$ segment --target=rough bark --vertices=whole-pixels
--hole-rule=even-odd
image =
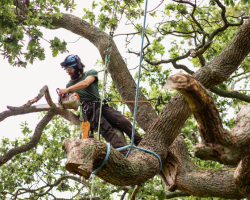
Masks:
[[[234,178],[235,184],[238,190],[248,199],[250,199],[250,157],[249,155],[245,155],[241,161],[240,162],[236,170],[235,169]],[[249,148],[248,150],[248,154],[249,154]]]
[[[147,133],[139,146],[153,151],[159,155],[164,163],[163,175],[162,178],[170,181],[165,183],[173,190],[176,188],[194,195],[201,196],[211,192],[212,187],[215,195],[220,194],[226,198],[238,198],[240,195],[235,186],[233,181],[232,170],[222,171],[220,177],[218,172],[209,171],[205,171],[205,175],[203,175],[204,171],[200,170],[193,170],[202,177],[198,177],[188,169],[189,165],[186,164],[187,169],[183,169],[183,179],[178,176],[174,180],[174,174],[169,177],[169,173],[166,172],[169,167],[167,163],[173,160],[177,163],[182,163],[176,158],[167,157],[167,151],[169,147],[174,141],[187,118],[192,114],[187,102],[179,92],[170,101],[165,107],[160,115],[155,119],[156,115],[152,108],[147,104],[139,104],[137,122]],[[156,174],[159,168],[158,161],[153,155],[136,150],[128,159],[121,157],[121,154],[112,149],[111,154],[105,166],[96,174],[106,181],[115,184],[139,184]],[[222,53],[210,63],[201,69],[192,76],[207,88],[218,84],[226,80],[248,54],[250,50],[249,36],[250,36],[249,20],[243,24],[232,40],[226,47]],[[63,143],[65,143],[65,148],[69,157],[67,169],[72,172],[81,174],[88,177],[92,170],[96,168],[96,165],[101,163],[106,153],[106,145],[91,139],[90,145],[78,143],[82,148],[77,148],[73,141],[68,140]],[[107,47],[109,37],[99,29],[76,17],[66,14],[62,14],[62,17],[58,19],[54,18],[52,25],[64,28],[84,37],[94,44],[98,49],[104,61],[104,51]],[[134,100],[136,85],[114,43],[112,41],[113,50],[111,57],[111,64],[109,70],[115,86],[124,100]],[[225,177],[226,185],[219,187],[216,191],[215,182],[220,180]],[[113,174],[108,171],[105,171],[105,167],[110,167],[110,171],[116,171],[116,166],[122,172]],[[181,145],[175,145],[172,154],[181,150]],[[132,112],[134,104],[127,104]],[[190,179],[195,180],[192,184],[186,184]],[[177,175],[179,167],[173,167]],[[140,94],[140,100],[145,100],[144,96]],[[78,155],[81,157],[74,157],[75,151]],[[129,175],[123,174],[129,170]],[[120,176],[119,179],[112,176]],[[133,169],[135,165],[138,169]],[[95,154],[91,153],[93,149]],[[93,157],[89,158],[90,154]],[[208,138],[209,140],[214,138]]]
[[[100,171],[96,175],[107,182],[111,183],[115,185],[123,186],[130,185],[139,185],[147,180],[148,176],[153,177],[155,172],[159,169],[159,163],[157,164],[154,156],[150,156],[142,152],[137,152],[135,157],[130,159],[126,159],[121,153],[117,151],[112,147],[109,157],[106,163]],[[89,178],[91,174],[96,168],[100,166],[106,155],[107,151],[107,145],[97,140],[93,139],[87,139],[83,140],[79,139],[65,139],[63,142],[63,148],[67,155],[66,170],[74,174],[80,175],[87,179]],[[137,159],[143,160],[138,163]],[[147,176],[142,176],[142,174],[147,174]]]
[[[245,197],[239,191],[236,187],[234,183],[234,169],[223,168],[211,169],[200,168],[194,165],[188,154],[188,152],[186,144],[182,138],[178,137],[174,142],[169,149],[168,154],[167,161],[168,159],[168,165],[164,165],[163,170],[164,175],[173,173],[171,183],[168,178],[164,180],[169,184],[169,188],[172,188],[172,191],[176,190],[176,189],[198,197],[217,197],[229,199],[239,199]],[[173,167],[168,168],[170,164]],[[169,175],[166,176],[169,177]]]
[[[185,98],[188,102],[193,114],[198,122],[199,131],[201,136],[202,142],[194,147],[195,156],[205,160],[214,160],[227,165],[233,165],[238,164],[242,157],[242,155],[248,147],[250,140],[250,128],[248,125],[250,121],[249,111],[250,107],[248,106],[243,106],[238,114],[236,119],[235,126],[232,131],[225,130],[223,127],[221,118],[212,98],[203,86],[197,81],[192,77],[187,75],[181,74],[177,74],[170,77],[167,81],[164,87],[168,87],[180,91]]]
[[[167,88],[175,89],[181,92],[188,102],[193,114],[198,122],[199,130],[202,139],[202,143],[194,147],[195,151],[195,156],[208,160],[215,160],[228,165],[239,164],[236,170],[228,169],[221,170],[219,175],[213,173],[212,178],[217,176],[222,179],[227,188],[233,189],[235,195],[235,190],[236,191],[248,199],[250,198],[250,169],[249,149],[250,131],[249,123],[250,117],[249,112],[250,106],[243,106],[237,116],[236,125],[232,131],[228,131],[223,128],[222,122],[218,111],[215,106],[213,99],[202,85],[192,77],[184,74],[176,74],[169,77],[164,87]],[[178,173],[178,169],[181,165],[177,163],[176,155],[173,159],[170,152],[169,157],[162,171],[165,175],[169,190],[174,190],[171,188],[177,188],[176,174]],[[210,171],[200,173],[200,170],[196,170],[197,176],[201,176],[206,179],[205,174],[211,175],[212,171]],[[215,181],[214,183],[216,187],[225,192],[225,188],[220,188],[220,183]],[[229,190],[224,198],[236,198],[236,197],[229,195]],[[185,166],[179,173],[183,173],[189,166]],[[213,192],[216,193],[214,188],[210,185],[208,185],[209,190],[213,188]],[[186,192],[185,189],[180,186],[179,189]],[[201,184],[205,183],[210,184],[203,180]],[[205,191],[210,197],[209,191]],[[172,150],[176,153],[177,148]],[[185,188],[188,184],[183,184]],[[222,191],[218,191],[217,196]],[[201,194],[197,194],[194,196],[198,196]],[[182,177],[182,181],[185,182],[185,181]],[[214,181],[210,181],[211,184]]]
[[[177,136],[181,128],[184,124],[187,118],[191,115],[191,111],[186,101],[182,95],[178,92],[169,102],[162,111],[160,115],[151,123],[149,129],[145,128],[145,123],[150,122],[150,118],[146,114],[145,116],[140,113],[140,117],[138,117],[139,126],[143,122],[142,128],[147,131],[147,133],[139,145],[140,147],[151,150],[158,154],[164,163],[166,162],[166,153],[169,147]],[[206,66],[202,68],[192,76],[207,88],[214,86],[226,80],[237,68],[250,51],[250,45],[249,41],[250,29],[249,20],[241,26],[230,43],[225,48],[217,58],[216,58]],[[88,39],[97,46],[101,54],[107,45],[108,36],[104,37],[105,34],[101,33],[100,30],[87,24],[86,22],[76,19],[72,21],[73,17],[69,15],[68,20],[63,22],[61,17],[55,24],[55,25],[70,29],[69,25],[65,26],[64,24],[71,24],[71,31],[81,35]],[[120,162],[126,162],[123,160],[128,160],[126,168],[129,168],[133,166],[133,160],[137,160],[137,165],[143,164],[148,167],[147,171],[140,171],[140,175],[146,179],[152,177],[152,174],[157,173],[157,167],[152,166],[152,162],[158,163],[157,159],[152,155],[134,150],[135,154],[131,155],[128,159],[122,158]],[[127,74],[127,70],[123,71],[119,71],[122,61],[120,63],[113,60],[113,65],[109,70],[114,81],[116,87],[124,99],[129,99],[127,98],[131,93],[131,88],[134,92],[134,87],[124,87],[125,82],[121,82],[121,73],[131,83],[130,75]],[[138,182],[137,174],[132,173],[130,177],[129,184],[140,184],[140,181]],[[100,175],[106,181],[115,184],[117,183],[117,179],[112,179],[108,176],[104,177]],[[97,39],[98,43],[95,40],[93,34],[99,35],[99,38],[106,38],[106,42]],[[87,157],[81,157],[83,158],[77,161],[82,164]],[[103,147],[103,144],[96,144],[96,149],[99,149],[98,146]],[[104,48],[97,45],[106,44]],[[85,30],[81,27],[88,27],[90,29]],[[225,193],[228,193],[225,187],[220,193],[225,189]],[[91,161],[95,164],[98,160]],[[142,120],[141,116],[145,117],[145,120]],[[120,167],[119,163],[113,163]],[[96,30],[95,34],[90,31]],[[231,177],[231,184],[234,177]],[[119,182],[123,182],[120,177]],[[80,172],[86,175],[86,172]],[[108,159],[113,159],[112,156]],[[89,168],[87,173],[90,173]],[[87,149],[92,147],[90,145]],[[103,153],[106,152],[104,148]],[[103,160],[99,160],[100,163]]]

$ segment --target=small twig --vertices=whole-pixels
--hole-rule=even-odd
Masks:
[[[141,186],[142,185],[136,185],[136,186],[131,196],[131,200],[135,200],[135,197]]]

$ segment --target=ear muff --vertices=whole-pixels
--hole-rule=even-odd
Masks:
[[[77,62],[77,65],[75,67],[80,71],[82,71],[83,67],[81,61],[81,59],[76,55],[75,54],[75,58]]]

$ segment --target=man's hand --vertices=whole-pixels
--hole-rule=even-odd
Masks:
[[[64,89],[59,89],[58,93],[59,97],[60,95],[69,93],[69,92],[68,88]]]

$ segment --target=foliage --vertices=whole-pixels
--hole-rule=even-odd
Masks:
[[[226,20],[230,25],[220,32],[225,25],[225,19],[222,15],[224,9],[213,0],[198,5],[195,9],[191,4],[178,1],[164,4],[156,10],[149,11],[148,19],[155,21],[147,26],[142,66],[141,81],[140,89],[148,99],[158,114],[177,91],[170,90],[161,90],[162,86],[170,75],[177,72],[186,73],[187,71],[182,63],[184,59],[188,60],[193,64],[187,68],[197,70],[203,67],[202,58],[206,64],[218,56],[234,35],[240,26],[249,15],[249,0],[234,1],[230,0],[221,1],[225,6]],[[60,177],[68,175],[62,162],[66,158],[60,146],[64,138],[78,137],[77,127],[72,126],[64,120],[57,116],[51,122],[44,130],[38,146],[29,151],[15,157],[9,162],[1,167],[0,176],[0,198],[5,198],[17,194],[23,197],[38,199],[50,199],[54,194],[69,192],[76,198],[90,197],[91,183],[83,184],[69,178],[62,181],[51,190],[47,192],[49,187],[42,188],[43,186],[55,183]],[[62,17],[61,10],[73,12],[77,5],[74,0],[41,0],[29,1],[28,12],[24,16],[19,7],[26,2],[23,1],[1,0],[0,5],[0,50],[3,57],[7,59],[12,66],[24,67],[29,63],[33,64],[37,59],[45,60],[45,49],[41,45],[40,41],[43,37],[43,33],[39,30],[39,26],[53,30],[52,19]],[[133,44],[136,39],[140,38],[142,29],[142,19],[144,12],[144,0],[122,1],[105,0],[97,2],[93,1],[91,9],[83,8],[83,19],[105,31],[111,30],[116,31],[121,25],[121,19],[126,18],[126,24],[131,25],[136,33],[126,36],[126,47],[130,55],[139,55]],[[213,161],[203,161],[193,157],[193,149],[194,139],[190,131],[198,132],[197,125],[193,117],[189,117],[181,132],[188,146],[190,155],[198,166],[208,168],[218,168],[223,166]],[[211,93],[222,117],[224,126],[230,129],[234,127],[234,119],[228,116],[229,111],[236,110],[239,103],[244,104],[241,100],[232,98],[223,98],[216,94]],[[137,195],[138,199],[165,199],[167,194],[166,190],[158,176],[152,180],[148,180],[142,187]],[[134,186],[128,189],[110,185],[95,177],[93,194],[103,199],[112,199],[114,195],[121,196],[124,191],[128,193],[127,197],[131,195]],[[233,86],[241,78],[250,72],[250,60],[248,55],[231,77],[216,87],[229,91],[234,90]],[[32,133],[25,121],[20,127],[24,137],[11,141],[7,138],[3,138],[0,145],[0,153],[5,154],[10,148],[19,146],[29,141]],[[67,52],[67,43],[56,37],[49,41],[53,57],[61,53]],[[110,80],[107,86],[107,97],[116,100],[123,100]],[[197,52],[207,45],[210,46],[199,56],[189,57],[188,51],[193,48]],[[116,109],[123,110],[123,104],[109,103]],[[244,80],[244,88],[250,85],[248,76]],[[30,192],[17,189],[24,188],[37,191]],[[131,112],[125,111],[125,116],[132,117]],[[97,65],[103,65],[103,61],[98,60]],[[104,89],[100,83],[100,92]],[[248,91],[244,91],[244,95],[249,95]],[[137,79],[136,73],[133,79]],[[144,134],[141,129],[139,133]]]

